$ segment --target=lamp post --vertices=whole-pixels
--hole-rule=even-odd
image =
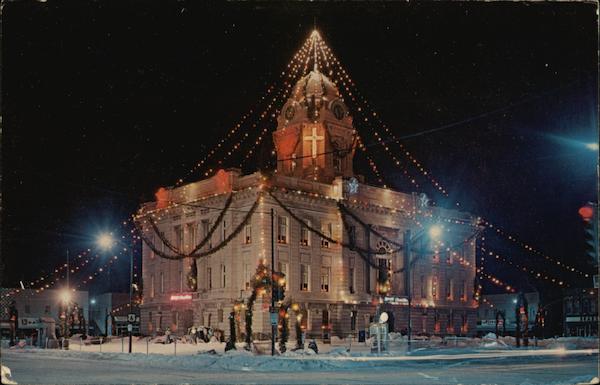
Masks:
[[[120,244],[125,248],[129,247],[128,246],[122,242],[112,236],[112,234],[108,234],[104,233],[98,238],[98,242],[99,246],[105,249],[109,249],[116,243]],[[133,308],[132,304],[133,288],[133,244],[129,248],[130,254],[130,268],[129,291],[129,309],[130,315]],[[132,335],[133,327],[128,315],[128,325],[129,343],[128,352],[131,353],[132,351]]]

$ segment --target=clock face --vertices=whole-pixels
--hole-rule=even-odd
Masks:
[[[295,108],[292,106],[288,106],[285,110],[284,114],[286,119],[288,120],[292,120],[295,114]]]
[[[333,106],[333,113],[335,117],[339,120],[343,119],[345,115],[345,110],[343,106],[339,103],[335,103]]]

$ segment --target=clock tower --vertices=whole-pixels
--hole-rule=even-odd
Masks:
[[[278,118],[278,125],[273,137],[277,155],[277,173],[284,175],[310,179],[329,183],[337,176],[348,177],[353,176],[352,163],[355,147],[356,133],[352,125],[352,117],[348,114],[348,109],[334,83],[326,76],[318,71],[315,65],[315,69],[303,77],[297,82],[290,97],[284,105]]]

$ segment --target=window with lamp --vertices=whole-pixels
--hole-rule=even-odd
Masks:
[[[329,238],[332,239],[332,223],[322,223],[321,230],[322,233]],[[329,239],[321,238],[321,247],[324,248],[330,248],[330,243]]]
[[[330,282],[330,267],[321,267],[321,292],[329,292]]]
[[[306,225],[301,225],[300,232],[300,245],[303,246],[309,246],[310,244],[310,232],[308,228],[307,225],[308,226],[310,226],[310,221],[306,221],[305,220],[307,226],[305,226]]]
[[[277,242],[283,244],[289,243],[288,242],[288,218],[284,216],[278,216],[278,220],[277,223],[278,225],[277,230],[278,228],[277,235]]]

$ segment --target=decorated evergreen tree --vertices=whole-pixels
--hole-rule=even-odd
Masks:
[[[257,297],[261,294],[264,294],[271,284],[271,280],[269,268],[265,264],[265,262],[261,259],[257,268],[255,276],[251,283],[252,292],[247,302],[246,323],[246,350],[251,350],[252,337],[253,333],[252,329],[253,311],[253,307]]]

